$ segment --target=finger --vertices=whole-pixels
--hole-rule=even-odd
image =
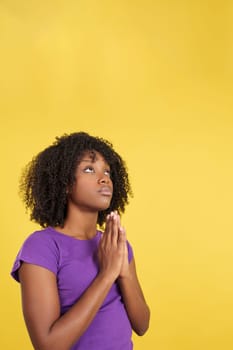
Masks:
[[[112,244],[116,246],[117,244],[118,238],[119,222],[119,215],[115,212],[114,211],[113,220],[113,225],[112,229],[113,227],[112,234]]]
[[[118,219],[118,224],[120,228],[121,225],[121,219],[119,214],[116,210],[116,212]]]
[[[124,259],[125,262],[128,262],[128,251],[127,242],[126,235],[126,231],[124,227],[121,227],[119,231],[120,231],[121,238],[121,242],[124,247],[123,249]]]
[[[117,242],[119,249],[122,253],[124,253],[126,244],[125,232],[123,228],[121,226],[119,229],[118,238],[118,242]]]
[[[103,232],[108,233],[109,233],[110,227],[110,214],[108,214],[106,218],[105,227],[105,231]]]
[[[126,232],[124,227],[120,226],[119,229],[119,239],[126,241]]]
[[[126,231],[124,227],[121,227],[121,229],[124,241],[125,241],[125,251],[127,255],[128,253],[127,242]]]
[[[103,245],[101,246],[105,246],[107,244],[109,233],[111,230],[111,226],[110,215],[107,215],[105,225],[105,229],[101,237],[101,242],[99,242]]]

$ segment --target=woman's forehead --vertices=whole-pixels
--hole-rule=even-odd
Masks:
[[[101,160],[108,164],[108,163],[102,154],[95,150],[86,150],[86,152],[85,150],[80,158],[80,162],[84,161],[88,161],[95,162],[99,160]]]

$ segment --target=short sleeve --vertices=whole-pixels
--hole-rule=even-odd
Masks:
[[[13,267],[11,271],[11,275],[15,280],[19,282],[18,271],[23,262],[40,266],[45,268],[51,271],[57,275],[59,262],[59,250],[56,243],[50,235],[41,231],[37,231],[32,234],[26,239],[16,257]]]
[[[133,251],[132,247],[128,241],[127,240],[128,254],[128,258],[129,264],[133,258],[133,254],[134,256]]]

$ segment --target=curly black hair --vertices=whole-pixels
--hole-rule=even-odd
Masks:
[[[109,165],[111,170],[111,179],[113,183],[113,194],[109,209],[98,212],[98,218],[97,223],[102,226],[108,213],[112,211],[116,210],[120,213],[124,212],[126,203],[128,205],[128,198],[132,193],[131,187],[125,163],[118,153],[113,149],[113,145],[108,141],[102,138],[92,136],[85,132],[78,132],[65,135],[56,138],[53,144],[45,149],[36,156],[32,160],[25,168],[20,179],[20,194],[26,206],[26,209],[31,211],[30,219],[38,223],[43,227],[54,226],[59,226],[63,227],[67,211],[67,190],[75,181],[75,170],[83,155],[88,151],[95,151],[101,154]]]

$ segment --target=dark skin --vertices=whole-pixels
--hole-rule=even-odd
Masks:
[[[126,233],[120,222],[120,218],[116,211],[107,216],[105,230],[102,235],[98,249],[99,272],[95,279],[77,302],[64,315],[60,317],[60,305],[56,277],[51,271],[39,266],[23,263],[19,271],[19,276],[21,284],[23,311],[26,324],[35,350],[67,350],[75,343],[89,326],[99,309],[116,279],[119,285],[129,319],[133,329],[138,335],[143,335],[148,330],[150,314],[149,309],[145,301],[137,276],[134,259],[128,264],[128,251],[126,243]],[[108,209],[112,197],[113,185],[110,176],[109,166],[98,152],[94,162],[87,153],[76,169],[76,182],[68,191],[68,209],[64,227],[56,227],[55,230],[78,239],[90,239],[95,237],[98,211]]]

